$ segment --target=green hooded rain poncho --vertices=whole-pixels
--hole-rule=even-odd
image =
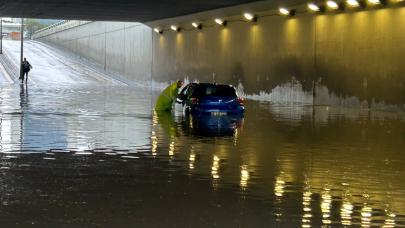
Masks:
[[[179,88],[178,87],[178,82],[175,82],[169,86],[164,90],[162,92],[159,96],[156,103],[155,108],[156,111],[168,111],[172,109],[172,106],[175,101],[176,101],[178,93]]]

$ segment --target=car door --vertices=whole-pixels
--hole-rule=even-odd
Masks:
[[[179,103],[183,105],[184,105],[187,99],[187,96],[190,89],[190,85],[192,84],[189,84],[183,88],[179,94],[177,98],[177,103]]]

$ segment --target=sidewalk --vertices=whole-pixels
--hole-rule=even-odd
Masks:
[[[4,51],[3,54],[0,55],[0,84],[10,84],[15,82],[16,80],[17,79],[13,79],[5,68],[4,65],[7,61],[4,59],[8,58],[4,55]],[[8,70],[16,70],[10,68],[15,68],[15,66],[7,66],[11,69]]]
[[[57,50],[41,43],[29,40],[29,41],[24,42],[24,55],[33,67],[29,75],[29,83],[33,85],[49,86],[60,85],[85,84],[114,85],[126,85],[119,81],[114,79],[105,73],[94,70],[91,66],[82,63],[61,50]],[[11,69],[7,69],[14,81],[18,81],[18,68],[20,53],[20,43],[15,41],[7,40],[3,42],[3,47],[6,52],[8,58],[2,58],[7,61],[7,65],[11,66],[17,70]],[[3,66],[5,65],[3,61]]]

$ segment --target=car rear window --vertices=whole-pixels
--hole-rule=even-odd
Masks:
[[[224,85],[200,85],[196,87],[194,92],[193,95],[195,97],[203,97],[212,96],[231,97],[236,97],[236,93],[234,88],[230,86]]]

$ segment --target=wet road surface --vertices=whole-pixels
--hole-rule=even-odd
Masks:
[[[33,68],[29,73],[29,85],[50,86],[55,86],[79,84],[123,84],[110,78],[106,75],[92,67],[84,63],[78,58],[67,52],[62,51],[46,44],[31,40],[24,42],[24,55],[33,67]],[[12,62],[16,68],[18,68],[20,59],[20,41],[4,40],[3,45],[5,53]],[[1,84],[4,79],[0,79]]]
[[[83,83],[63,77],[68,83],[48,82],[33,72],[32,83],[27,87],[16,84],[0,84],[0,227],[254,227],[340,227],[344,226],[363,227],[381,226],[390,227],[405,227],[405,119],[403,114],[344,109],[321,106],[283,106],[246,100],[246,116],[242,119],[223,117],[191,118],[183,115],[179,106],[172,114],[151,112],[154,94],[149,89],[116,85],[95,79]]]

